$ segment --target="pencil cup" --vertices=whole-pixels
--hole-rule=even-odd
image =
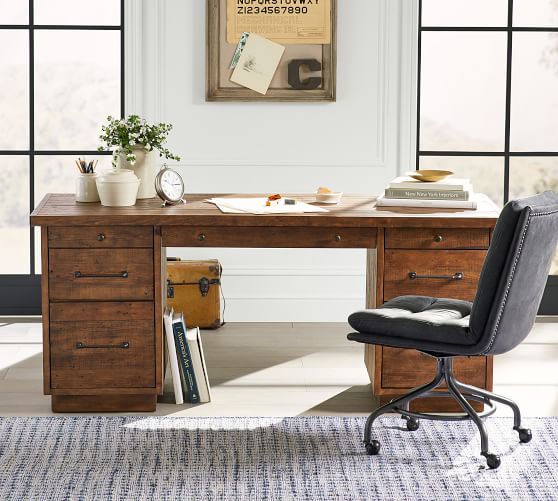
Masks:
[[[99,202],[100,200],[96,184],[96,173],[83,173],[85,174],[80,174],[76,181],[76,202]]]

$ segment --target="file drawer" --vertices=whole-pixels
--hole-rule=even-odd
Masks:
[[[385,231],[385,247],[393,249],[488,249],[490,236],[489,229],[480,228],[388,228]]]
[[[130,388],[155,388],[155,355],[154,308],[153,303],[142,302],[130,303],[92,303],[58,303],[50,305],[50,356],[51,386],[52,390],[63,389]]]
[[[80,300],[153,300],[154,294],[153,249],[50,249],[49,254],[49,289],[50,299],[54,301]]]
[[[460,299],[472,301],[475,295],[480,274],[487,251],[482,250],[385,250],[384,301],[403,295],[420,295]]]
[[[49,248],[153,248],[153,227],[151,226],[78,226],[76,227],[49,227],[48,234]]]

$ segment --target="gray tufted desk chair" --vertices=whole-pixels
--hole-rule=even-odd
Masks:
[[[374,455],[379,453],[380,443],[372,438],[372,426],[376,418],[389,411],[401,414],[411,432],[419,428],[419,418],[450,420],[472,419],[478,427],[481,437],[481,454],[486,458],[489,469],[500,466],[500,457],[489,452],[488,437],[482,418],[496,410],[492,401],[510,406],[514,414],[514,430],[518,431],[520,441],[527,444],[531,439],[531,430],[521,427],[520,409],[513,401],[484,390],[459,382],[453,375],[453,360],[454,356],[498,355],[512,350],[526,338],[534,323],[558,240],[558,194],[549,191],[529,198],[509,202],[501,212],[483,268],[474,302],[418,296],[402,296],[389,301],[376,309],[355,312],[349,318],[350,326],[358,332],[348,334],[348,339],[358,342],[419,350],[437,359],[436,373],[432,382],[419,387],[379,408],[369,416],[365,427],[364,438],[367,454]],[[440,395],[453,397],[466,413],[462,416],[424,414],[409,411],[409,403],[418,397],[429,395],[444,382],[448,389]],[[481,417],[466,399],[483,402],[489,410]]]

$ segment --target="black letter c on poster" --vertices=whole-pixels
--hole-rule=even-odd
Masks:
[[[300,75],[300,68],[303,66],[307,66],[310,71],[319,71],[322,69],[322,65],[317,59],[294,59],[289,62],[288,69],[288,83],[292,88],[300,90],[309,90],[318,88],[322,81],[322,77],[311,77],[301,82]]]

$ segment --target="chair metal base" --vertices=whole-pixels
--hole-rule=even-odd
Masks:
[[[525,443],[529,442],[532,437],[531,430],[521,427],[521,415],[519,407],[511,400],[479,388],[459,382],[453,374],[453,357],[436,357],[437,362],[436,375],[431,382],[416,388],[380,407],[369,416],[366,423],[364,435],[364,441],[368,455],[375,455],[379,453],[380,443],[372,438],[372,426],[377,417],[389,412],[399,413],[405,421],[409,431],[416,431],[419,427],[419,419],[452,421],[465,420],[472,420],[476,425],[481,435],[481,455],[485,457],[489,468],[494,469],[500,465],[500,457],[489,452],[488,441],[488,435],[482,418],[491,415],[496,409],[494,401],[508,406],[512,409],[514,416],[514,424],[513,429],[519,433],[520,442]],[[449,415],[431,414],[409,411],[409,403],[418,397],[433,396],[431,395],[453,397],[459,404],[464,411],[463,415]],[[488,408],[485,412],[478,414],[467,400],[474,400],[484,403]],[[444,381],[449,391],[433,393]]]

